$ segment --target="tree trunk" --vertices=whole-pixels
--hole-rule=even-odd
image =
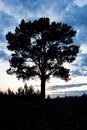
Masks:
[[[42,76],[41,81],[41,97],[43,101],[45,98],[45,85],[46,81],[44,76]]]

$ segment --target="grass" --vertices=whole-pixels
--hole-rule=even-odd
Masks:
[[[16,101],[8,100],[0,101],[0,130],[86,130],[87,128],[87,96],[84,96],[80,97],[75,97],[63,98],[51,99],[43,101],[27,101],[14,100]]]

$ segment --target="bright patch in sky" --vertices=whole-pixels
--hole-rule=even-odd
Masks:
[[[0,89],[3,90],[7,90],[8,88],[9,87],[14,90],[24,85],[24,83],[23,82],[16,79],[16,76],[13,76],[7,75],[6,71],[9,67],[10,52],[6,49],[7,43],[5,35],[9,32],[8,31],[14,32],[15,28],[19,24],[22,19],[23,19],[27,20],[25,21],[32,20],[42,17],[48,17],[52,20],[50,21],[62,22],[67,23],[67,24],[72,26],[73,29],[77,31],[77,35],[74,39],[74,44],[76,44],[80,46],[80,50],[78,55],[75,61],[71,64],[67,64],[67,67],[70,68],[71,78],[71,80],[67,83],[59,79],[57,79],[51,78],[49,82],[48,81],[46,85],[47,90],[47,94],[51,94],[52,96],[56,95],[65,95],[66,92],[68,96],[69,95],[79,95],[87,91],[87,84],[86,86],[87,80],[87,13],[86,15],[87,9],[87,0],[43,0],[45,1],[39,0],[0,0]],[[37,79],[33,81],[31,80],[27,83],[30,85],[32,84],[37,87],[34,88],[40,88],[40,81]],[[56,85],[57,86],[55,90],[53,89]],[[68,87],[65,86],[68,85]]]
[[[87,0],[75,0],[74,3],[80,7],[84,7],[83,6],[87,5]]]
[[[81,54],[86,54],[87,52],[87,43],[85,43],[81,45],[80,48]]]

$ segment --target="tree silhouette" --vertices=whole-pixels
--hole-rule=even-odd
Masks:
[[[71,26],[67,26],[69,25],[63,23],[59,23],[53,22],[51,23],[49,18],[41,18],[39,19],[34,21],[24,22],[26,21],[22,20],[19,26],[17,27],[16,28],[14,33],[10,32],[6,35],[6,39],[8,40],[8,44],[7,48],[11,51],[12,51],[10,62],[10,67],[7,71],[8,74],[16,74],[16,75],[18,79],[22,78],[24,80],[29,80],[29,78],[38,77],[40,78],[41,82],[41,95],[43,100],[45,97],[45,84],[47,80],[48,79],[49,79],[51,75],[62,78],[63,79],[67,81],[69,80],[69,69],[65,68],[63,65],[64,62],[66,62],[70,63],[74,61],[76,57],[79,50],[79,47],[76,45],[72,45],[73,43],[73,37],[74,37],[76,33],[77,32],[73,30]]]

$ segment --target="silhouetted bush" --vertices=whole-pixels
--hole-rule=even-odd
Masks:
[[[11,95],[9,96],[14,95],[16,94],[9,88],[8,87],[7,94],[7,95]]]
[[[50,95],[48,95],[47,98],[48,100],[51,99]]]
[[[8,101],[6,100],[13,101],[11,100],[16,101],[33,101],[31,100],[35,101],[33,100],[37,101],[35,100],[40,100],[41,96],[40,91],[39,90],[35,91],[33,87],[34,86],[30,86],[28,87],[26,83],[24,86],[25,87],[22,87],[18,88],[16,92],[12,91],[9,87],[7,91],[8,92],[4,92],[0,91],[0,101],[4,101],[2,100]]]

